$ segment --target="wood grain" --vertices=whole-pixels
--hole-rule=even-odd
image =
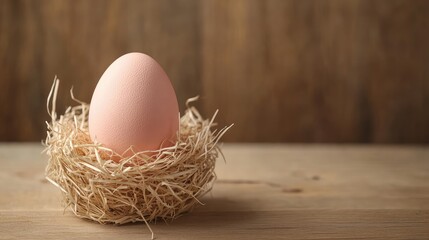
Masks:
[[[175,239],[179,240],[216,239],[349,239],[390,239],[394,240],[405,239],[426,240],[429,236],[427,230],[429,226],[429,210],[360,210],[356,211],[344,210],[305,210],[301,211],[285,210],[285,211],[245,213],[239,212],[200,212],[182,217],[170,224],[161,223],[155,224],[151,227],[156,232],[156,239]],[[101,225],[76,218],[69,213],[49,211],[12,212],[8,211],[0,211],[0,229],[2,233],[0,239],[99,239],[113,240],[126,238],[131,239],[150,239],[150,234],[143,224],[132,224],[123,226]],[[20,231],[19,225],[21,225],[26,231]]]
[[[85,101],[90,101],[93,89],[102,73],[113,60],[122,54],[132,51],[146,52],[159,61],[172,80],[182,111],[185,99],[198,95],[202,96],[198,106],[207,117],[219,107],[220,113],[218,119],[219,125],[236,124],[229,134],[225,135],[225,141],[268,142],[353,142],[386,143],[429,143],[429,137],[429,48],[427,44],[429,40],[429,2],[424,0],[349,0],[299,1],[295,0],[179,1],[129,1],[0,0],[0,127],[0,141],[38,141],[45,137],[45,101],[54,76],[58,75],[62,82],[58,104],[60,111],[71,104],[68,91],[73,85],[76,96]]]
[[[321,145],[247,144],[224,144],[223,149],[228,162],[219,161],[216,167],[218,179],[212,192],[203,198],[204,206],[197,206],[193,211],[168,224],[161,222],[151,225],[158,239],[381,239],[429,239],[429,217],[429,148],[412,146],[400,147],[390,146]],[[0,195],[0,239],[129,239],[133,238],[150,239],[150,233],[143,224],[131,224],[123,226],[101,225],[74,217],[69,209],[64,212],[61,206],[60,191],[42,178],[47,156],[40,154],[42,147],[38,144],[0,144],[0,192],[5,193]]]
[[[428,68],[429,48],[425,45],[429,40],[429,17],[429,1],[343,1],[339,0],[319,1],[244,1],[211,1],[204,5],[205,25],[203,33],[203,79],[206,111],[221,108],[224,116],[220,123],[236,122],[237,127],[226,136],[226,140],[317,142],[427,142],[429,137],[429,112],[425,106],[429,103],[429,73]]]

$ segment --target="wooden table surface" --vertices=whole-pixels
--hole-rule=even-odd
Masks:
[[[429,148],[425,146],[375,146],[341,145],[224,144],[223,149],[228,162],[219,160],[217,164],[218,179],[212,192],[203,198],[204,206],[199,206],[192,212],[168,224],[161,222],[151,225],[157,239],[423,239],[429,239]],[[68,210],[64,212],[60,202],[60,191],[43,178],[47,157],[41,154],[43,147],[39,144],[0,144],[0,239],[150,239],[150,233],[144,224],[131,224],[123,226],[103,225],[77,218]]]

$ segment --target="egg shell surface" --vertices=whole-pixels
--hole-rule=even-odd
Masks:
[[[91,101],[88,121],[91,139],[113,150],[120,155],[129,156],[135,152],[153,150],[157,150],[161,147],[167,147],[174,144],[179,126],[179,109],[176,95],[172,85],[167,75],[159,64],[151,57],[145,54],[135,52],[126,54],[118,58],[109,66],[100,79],[93,94]]]

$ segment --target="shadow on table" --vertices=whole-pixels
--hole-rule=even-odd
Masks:
[[[254,219],[256,217],[257,213],[253,211],[248,211],[249,209],[245,202],[240,202],[223,198],[212,198],[208,197],[204,199],[204,206],[197,206],[192,212],[185,214],[172,222],[168,223],[169,227],[178,228],[185,228],[189,227],[194,228],[209,229],[220,228],[225,229],[225,227],[232,226]]]
[[[155,234],[155,236],[162,236],[163,239],[187,239],[195,237],[195,234],[199,235],[211,234],[217,239],[213,233],[221,232],[225,234],[232,234],[236,233],[242,224],[248,224],[258,218],[258,212],[253,211],[249,211],[248,203],[222,198],[207,197],[203,199],[204,206],[199,205],[191,212],[185,214],[170,222],[165,222],[160,220],[155,223],[150,223],[150,226]],[[91,228],[90,232],[97,232],[101,230],[105,234],[125,234],[128,236],[132,236],[145,239],[150,239],[150,233],[143,222],[131,223],[123,225],[107,225],[91,224]]]
[[[249,207],[244,202],[240,202],[224,198],[207,197],[203,199],[204,205],[197,205],[193,211],[184,214],[171,222],[165,222],[161,220],[149,224],[156,228],[163,228],[164,226],[168,226],[168,228],[180,228],[184,227],[203,228],[224,227],[224,225],[231,225],[238,224],[241,222],[250,220],[256,218],[256,212],[248,211]],[[142,221],[137,223],[130,223],[120,226],[126,228],[145,224]]]

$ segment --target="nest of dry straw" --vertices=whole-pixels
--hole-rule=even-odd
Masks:
[[[47,105],[51,120],[47,125],[46,152],[49,157],[46,173],[46,178],[62,191],[65,208],[70,207],[74,214],[79,217],[93,220],[100,223],[108,223],[121,224],[140,221],[145,222],[150,230],[149,222],[159,219],[171,220],[188,211],[197,203],[202,203],[198,200],[211,189],[216,176],[214,170],[216,159],[221,152],[217,144],[222,135],[233,125],[226,127],[219,131],[213,130],[215,114],[210,120],[202,118],[197,109],[188,105],[196,98],[187,101],[188,108],[185,113],[180,119],[180,125],[176,144],[171,147],[160,149],[150,157],[144,152],[139,152],[118,162],[113,161],[111,157],[119,157],[116,153],[100,144],[92,142],[88,130],[88,121],[89,105],[74,98],[71,90],[71,97],[80,104],[74,107],[69,107],[63,115],[57,117],[55,109],[59,81],[56,79],[49,95]]]

